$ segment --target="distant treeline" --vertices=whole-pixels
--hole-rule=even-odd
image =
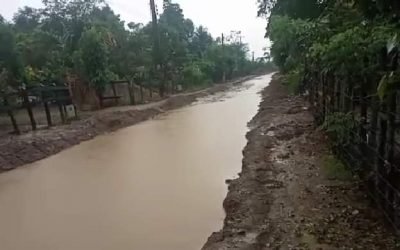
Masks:
[[[241,42],[240,32],[236,32],[214,39],[203,26],[195,26],[192,20],[185,18],[179,5],[164,0],[163,12],[156,16],[157,28],[151,22],[147,24],[133,23],[126,24],[103,0],[43,0],[43,8],[23,7],[15,15],[10,23],[0,16],[0,84],[3,91],[9,88],[17,88],[24,85],[37,85],[62,84],[71,76],[76,78],[100,91],[112,80],[124,79],[150,85],[155,87],[170,83],[184,86],[205,84],[248,74],[259,68],[273,66],[262,58],[254,60],[249,58],[247,45]]]

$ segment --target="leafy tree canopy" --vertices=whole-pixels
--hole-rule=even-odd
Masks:
[[[224,74],[229,78],[249,73],[249,69],[264,67],[263,63],[250,62],[246,44],[242,44],[238,36],[233,36],[223,44],[214,39],[204,26],[196,26],[192,20],[185,17],[180,5],[167,0],[164,3],[162,13],[156,16],[156,26],[152,23],[142,24],[132,22],[127,24],[120,18],[104,0],[42,0],[44,8],[23,7],[16,12],[11,23],[7,23],[0,15],[0,80],[3,85],[16,86],[23,84],[62,84],[70,74],[100,91],[112,80],[123,79],[134,80],[149,84],[159,84],[170,83],[188,85],[198,85],[222,80]],[[154,49],[158,39],[160,43],[159,51]]]

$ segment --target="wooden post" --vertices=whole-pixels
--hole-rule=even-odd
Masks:
[[[46,119],[47,121],[48,127],[51,127],[52,125],[51,114],[48,102],[46,99],[47,98],[45,94],[44,95],[45,91],[41,91],[41,95],[44,106],[45,111],[46,115]]]
[[[7,109],[7,112],[9,116],[13,126],[14,132],[14,133],[18,135],[21,134],[15,118],[12,111],[12,107],[9,106],[9,103],[7,97],[4,97],[4,105]]]
[[[341,85],[340,78],[336,76],[335,77],[335,112],[339,112],[341,109]]]
[[[140,88],[140,93],[141,99],[141,103],[144,103],[144,98],[143,87],[142,83],[139,84]]]
[[[79,117],[78,118],[77,106],[74,104],[73,103],[74,109],[75,118],[78,119]]]
[[[348,113],[349,112],[351,107],[350,108],[351,102],[350,98],[351,94],[351,89],[350,82],[348,78],[346,76],[343,88],[343,111],[344,113]]]
[[[103,95],[101,90],[96,90],[97,95],[99,99],[100,108],[103,108],[104,106],[103,99]]]
[[[128,88],[130,100],[130,104],[133,105],[137,104],[136,103],[135,96],[134,87],[132,81],[129,81],[128,84]]]
[[[317,73],[315,73],[315,81],[314,86],[315,84],[314,92],[315,96],[314,97],[314,103],[315,111],[317,119],[317,124],[319,121],[318,122],[319,108],[319,82],[320,84],[319,79],[319,74]]]
[[[360,91],[360,116],[361,120],[359,126],[359,131],[358,135],[360,139],[359,148],[360,154],[361,152],[360,163],[361,175],[365,175],[369,173],[371,169],[367,167],[370,160],[371,159],[368,159],[369,154],[367,145],[368,143],[367,131],[368,117],[368,99],[366,90],[362,87]],[[368,86],[368,81],[365,77],[363,80],[364,86]]]
[[[371,112],[369,136],[368,145],[372,148],[376,148],[377,144],[377,137],[376,133],[378,126],[378,118],[379,102],[378,97],[374,96],[371,101],[372,102],[371,107]]]
[[[24,101],[25,109],[26,107],[30,120],[33,131],[37,129],[37,125],[33,115],[33,113],[30,101],[28,95],[27,91],[26,90],[22,90],[20,93]]]
[[[374,196],[378,196],[377,190],[379,181],[378,174],[378,163],[379,159],[378,146],[378,121],[379,103],[379,99],[377,96],[373,96],[373,97],[369,99],[370,103],[369,106],[371,111],[370,116],[368,135],[368,143],[367,141],[368,149],[368,154],[366,154],[366,161],[370,162],[370,173],[368,179],[367,178],[369,188],[374,195]]]
[[[62,123],[66,123],[66,118],[64,113],[63,106],[60,102],[57,102],[58,107],[60,114],[60,116]]]
[[[393,187],[398,187],[397,170],[395,165],[394,167],[394,151],[395,133],[396,127],[395,129],[396,109],[396,91],[391,92],[388,97],[387,128],[387,142],[385,146],[385,158],[386,162],[389,166],[386,167],[385,176],[391,187],[386,187],[385,197],[387,202],[386,206],[386,210],[393,220],[395,218],[395,214],[392,207],[394,200],[394,192]]]
[[[151,100],[153,97],[153,90],[151,86],[150,86],[149,91],[149,95]]]
[[[319,73],[318,77],[318,81],[317,86],[318,84],[317,99],[317,103],[318,121],[317,121],[320,126],[323,122],[322,116],[323,108],[323,85],[322,81],[323,81],[322,73]]]
[[[311,71],[311,79],[307,80],[309,81],[308,85],[309,93],[309,101],[312,107],[314,108],[315,106],[314,107],[315,89],[313,80],[312,76],[313,74]]]
[[[326,74],[324,73],[321,74],[321,80],[322,98],[321,102],[322,100],[321,107],[322,105],[321,115],[320,120],[321,118],[321,125],[325,120],[325,116],[327,111],[326,108],[327,89]]]
[[[329,103],[328,114],[332,114],[335,110],[335,84],[334,79],[332,73],[328,73],[327,79],[328,87]]]
[[[382,174],[384,174],[385,162],[384,160],[385,154],[387,134],[387,124],[386,117],[382,116],[387,112],[386,103],[378,99],[378,97],[374,97],[373,112],[376,112],[376,120],[376,124],[372,124],[375,121],[371,121],[371,131],[372,133],[376,132],[376,136],[375,140],[376,144],[375,146],[377,154],[376,153],[374,164],[374,189],[375,195],[378,199],[379,205],[382,205],[383,199],[381,194],[383,190],[381,188],[385,183],[381,179]],[[383,48],[380,54],[380,59],[379,64],[382,71],[387,72],[387,52]],[[377,125],[374,129],[373,125]]]
[[[48,125],[48,127],[51,127],[52,125],[51,114],[48,103],[47,101],[44,101],[44,105],[46,116],[47,121]]]
[[[113,94],[114,98],[115,97],[117,97],[117,91],[116,93],[115,83],[111,83]],[[114,100],[114,101],[117,106],[119,103],[118,99],[116,98]]]
[[[381,105],[381,109],[378,115],[378,123],[379,127],[377,128],[379,129],[378,136],[378,156],[375,163],[376,181],[376,187],[375,185],[376,190],[380,190],[382,194],[382,187],[384,187],[385,183],[384,183],[379,179],[386,175],[385,172],[385,164],[386,164],[385,160],[387,139],[387,132],[388,124],[387,117],[384,117],[384,113],[385,114],[387,109],[385,104],[382,101]],[[384,202],[383,206],[385,203],[382,198],[381,200],[379,201]],[[382,196],[379,193],[378,191],[378,196]]]
[[[386,206],[386,210],[391,219],[397,226],[399,213],[398,209],[395,204],[397,192],[399,191],[399,176],[396,164],[394,160],[394,154],[396,130],[397,99],[397,89],[395,86],[388,95],[387,101],[388,103],[388,108],[387,117],[388,121],[387,142],[385,155],[385,159],[388,165],[389,165],[386,169],[386,180],[390,183],[386,187],[385,193],[385,197],[387,202]],[[398,64],[398,55],[397,53],[391,63],[391,70],[396,72]],[[393,85],[398,86],[398,83]]]
[[[350,98],[349,101],[350,99],[349,106],[350,104],[349,110],[354,113],[356,109],[357,104],[357,100],[358,100],[360,96],[360,92],[362,87],[359,87],[360,90],[358,90],[355,86],[354,81],[355,81],[354,79],[350,79],[349,82],[349,88],[348,90]]]

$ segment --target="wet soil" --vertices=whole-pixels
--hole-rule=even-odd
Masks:
[[[262,93],[263,98],[258,113],[250,123],[251,130],[247,135],[248,143],[243,152],[244,156],[242,170],[237,179],[226,181],[229,186],[229,192],[223,204],[226,214],[223,230],[213,233],[203,248],[205,250],[243,249],[250,250],[273,249],[400,249],[392,230],[386,223],[380,211],[373,207],[362,185],[355,177],[347,179],[333,178],[327,174],[324,158],[330,154],[327,138],[321,130],[315,128],[312,117],[307,104],[302,97],[290,96],[284,87],[280,84],[278,75],[276,75],[270,85]]]
[[[65,149],[78,144],[83,141],[89,140],[98,135],[115,131],[122,128],[127,127],[152,118],[167,111],[173,110],[190,104],[194,102],[199,98],[219,92],[228,90],[241,83],[255,77],[256,76],[249,76],[224,84],[218,84],[206,89],[188,93],[178,94],[161,101],[137,106],[114,107],[89,114],[82,115],[80,120],[73,121],[69,124],[50,128],[45,128],[32,132],[25,133],[21,135],[13,135],[9,134],[0,136],[0,173],[27,164],[40,160],[57,153]]]

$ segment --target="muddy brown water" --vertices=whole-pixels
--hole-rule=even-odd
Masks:
[[[42,161],[0,175],[0,249],[5,250],[193,250],[200,249],[212,232],[220,230],[223,223],[224,215],[222,204],[227,192],[225,180],[236,176],[241,169],[242,150],[246,143],[245,135],[248,130],[247,123],[256,113],[260,99],[259,91],[270,82],[270,74],[246,82],[230,91],[207,97],[190,106],[166,114],[149,121],[102,136],[81,144]]]

